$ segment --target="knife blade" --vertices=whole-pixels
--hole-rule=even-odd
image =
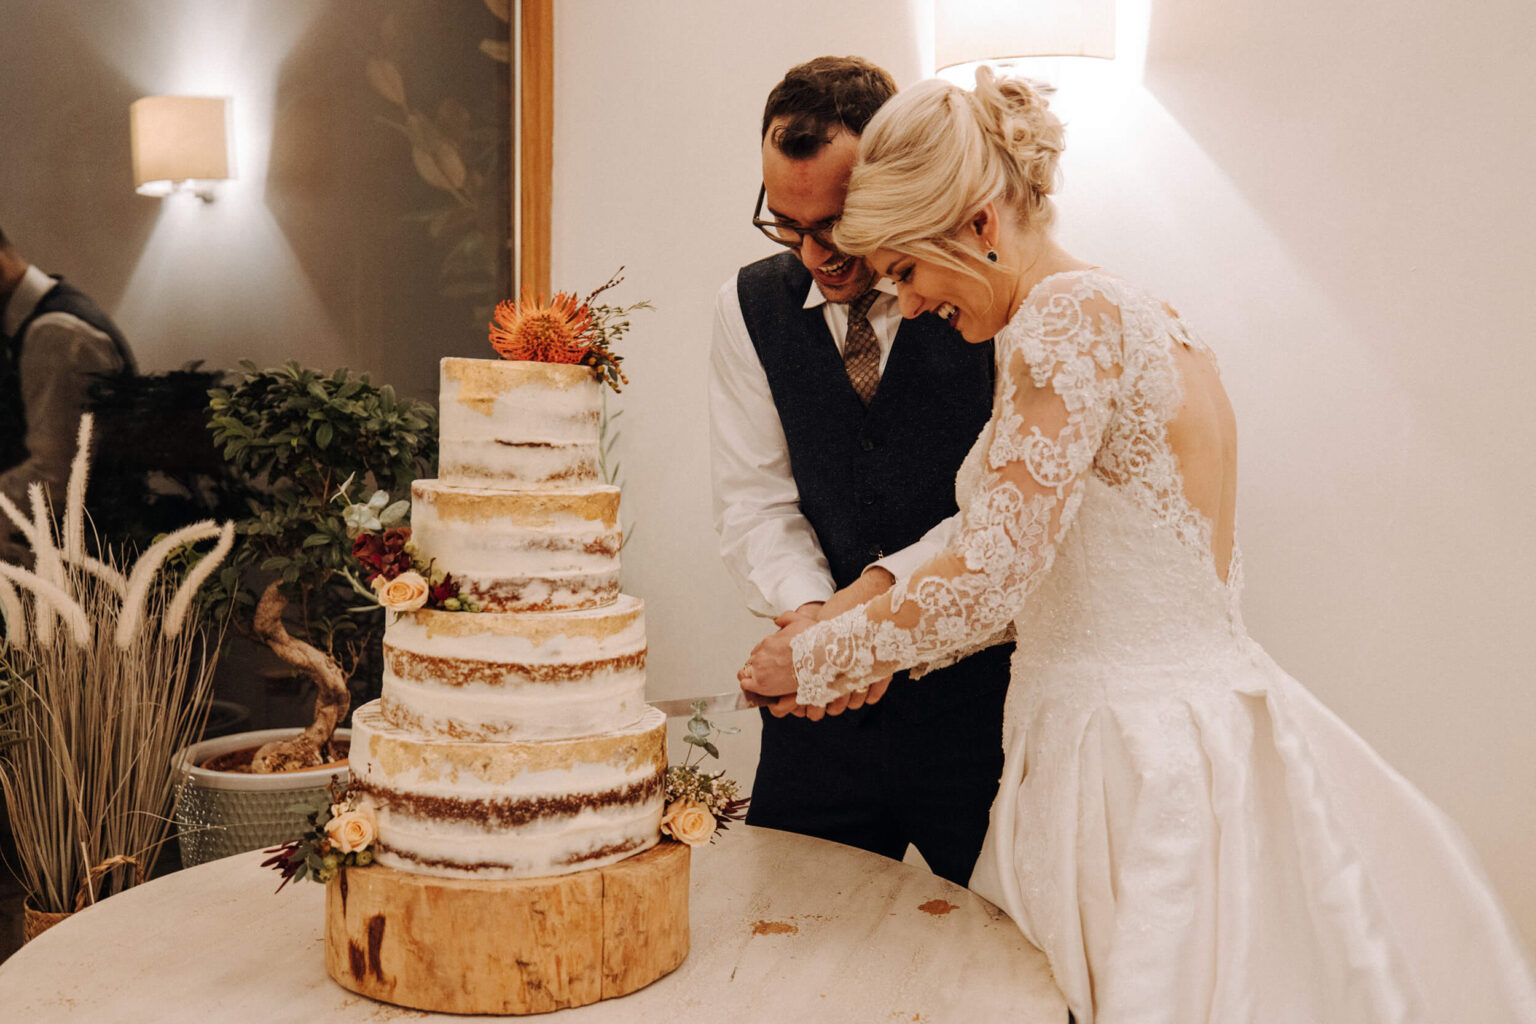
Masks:
[[[773,699],[737,689],[726,693],[679,698],[648,701],[649,706],[661,711],[669,717],[690,717],[694,712],[694,703],[703,702],[702,712],[706,715],[748,710],[771,703]]]

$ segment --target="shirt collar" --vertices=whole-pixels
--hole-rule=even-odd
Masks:
[[[4,323],[0,325],[0,333],[12,338],[23,321],[31,315],[37,304],[57,283],[54,279],[34,265],[29,265],[5,307]]]
[[[811,309],[826,305],[827,301],[813,278],[808,293],[803,305],[803,309]],[[882,277],[877,279],[874,289],[885,295],[896,296],[895,284],[886,278]]]

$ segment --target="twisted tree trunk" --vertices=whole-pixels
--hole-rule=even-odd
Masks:
[[[278,581],[266,587],[258,603],[253,623],[253,632],[282,659],[313,680],[318,688],[314,722],[298,736],[265,744],[256,753],[252,762],[253,772],[266,773],[319,766],[327,760],[323,751],[349,708],[350,696],[345,675],[333,658],[311,645],[291,636],[282,623],[281,617],[288,600],[281,594]]]

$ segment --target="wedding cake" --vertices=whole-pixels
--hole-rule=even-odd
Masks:
[[[675,967],[686,951],[686,850],[671,842],[658,849],[667,771],[665,717],[644,702],[646,642],[642,601],[619,593],[619,488],[603,483],[600,468],[600,383],[584,365],[447,358],[441,364],[439,477],[413,484],[411,542],[416,560],[457,583],[461,611],[424,607],[392,614],[385,633],[382,696],[353,714],[350,760],[354,786],[377,820],[372,867],[343,873],[333,917],[358,940],[328,933],[328,962],[337,981],[366,994],[423,1008],[470,1012],[528,1012],[519,999],[553,998],[549,1010],[631,990],[610,985],[607,940],[603,937],[601,995],[560,994],[561,978],[525,978],[511,986],[521,994],[502,1004],[500,990],[468,1002],[379,990],[364,946],[391,929],[413,928],[412,945],[463,932],[465,923],[444,912],[442,926],[410,923],[426,891],[432,900],[465,899],[478,915],[499,901],[512,928],[545,901],[567,913],[582,897],[550,895],[564,875],[574,887],[612,866],[682,856],[681,951],[638,984]],[[596,900],[631,899],[632,907],[595,906],[595,923],[573,920],[555,944],[574,941],[618,912],[675,934],[678,928],[676,897],[659,910],[640,906],[653,896],[617,897],[622,885],[597,884]],[[365,882],[379,892],[381,923],[354,921],[347,900]],[[530,971],[528,951],[503,957],[513,973]],[[581,956],[567,953],[557,970],[581,972]],[[553,940],[530,932],[531,949],[541,954]],[[479,888],[455,889],[449,881],[466,880]]]

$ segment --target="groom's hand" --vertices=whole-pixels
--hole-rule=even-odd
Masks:
[[[826,705],[825,714],[835,716],[846,710],[855,710],[866,705],[877,703],[884,696],[892,677],[886,677],[871,684],[868,688],[851,692]]]

